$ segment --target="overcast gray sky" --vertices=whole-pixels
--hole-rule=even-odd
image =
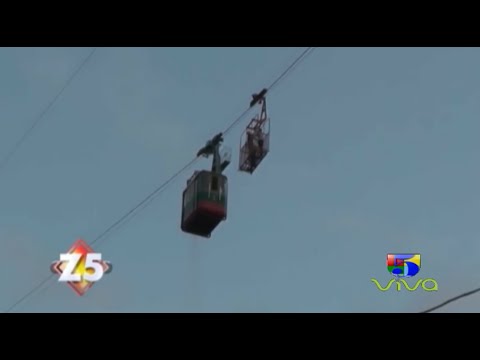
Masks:
[[[480,249],[480,168],[479,164],[480,146],[480,48],[319,48],[269,96],[268,102],[272,125],[271,152],[253,176],[237,172],[239,138],[248,118],[227,135],[225,143],[234,149],[234,162],[226,172],[230,181],[228,218],[207,241],[180,232],[181,193],[192,170],[210,167],[210,160],[200,160],[194,168],[183,174],[146,210],[95,248],[116,265],[113,272],[96,284],[84,297],[78,297],[69,287],[54,280],[14,310],[26,312],[162,312],[185,311],[242,312],[417,312],[479,285],[475,257]],[[3,311],[49,274],[49,265],[79,237],[89,242],[188,161],[211,136],[225,129],[248,105],[252,93],[266,86],[303,50],[299,48],[100,48],[5,168],[0,173],[0,280],[3,285],[0,302]],[[0,159],[4,156],[44,108],[91,49],[85,48],[0,48]],[[439,283],[439,292],[379,292],[369,279],[374,277],[384,284],[390,279],[385,262],[388,252],[421,252],[423,266],[417,278],[433,277]],[[480,296],[472,296],[438,311],[478,312]]]

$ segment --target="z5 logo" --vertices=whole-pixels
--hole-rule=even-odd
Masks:
[[[60,254],[60,260],[56,261],[51,264],[51,271],[59,275],[59,282],[67,283],[77,294],[81,296],[85,294],[88,289],[96,282],[103,278],[104,274],[111,272],[112,266],[110,262],[102,260],[102,254],[94,252],[88,244],[82,240],[77,240],[72,247],[67,253]]]
[[[100,280],[104,274],[104,269],[101,263],[102,259],[102,255],[99,253],[89,253],[85,255],[77,253],[68,253],[64,254],[60,254],[60,261],[67,264],[59,278],[58,282],[80,282],[83,280],[90,282],[95,282]],[[85,262],[84,266],[79,266],[80,260],[85,256]],[[79,271],[75,273],[73,272],[78,269]],[[89,270],[93,270],[93,275]]]

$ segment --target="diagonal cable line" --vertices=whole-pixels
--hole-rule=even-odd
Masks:
[[[313,47],[309,47],[298,57],[296,59],[290,66],[288,66],[286,70],[271,84],[268,88],[269,91],[273,89],[276,86],[292,71],[303,61],[316,49]]]
[[[45,116],[55,104],[60,97],[84,67],[93,55],[97,49],[95,47],[88,55],[80,64],[70,77],[69,77],[64,85],[51,101],[47,105],[46,107],[40,114],[33,122],[31,126],[27,129],[7,154],[0,162],[0,171],[2,171],[10,160],[16,153],[27,139],[28,137],[39,124]]]
[[[51,274],[50,276],[46,278],[41,282],[24,295],[8,308],[5,312],[8,313],[25,300],[29,297],[31,296],[45,284],[55,276],[55,274]]]
[[[461,299],[475,294],[478,292],[480,292],[480,288],[479,288],[472,290],[459,295],[448,300],[436,306],[421,312],[422,313],[428,313],[432,312],[449,304],[457,301]]]

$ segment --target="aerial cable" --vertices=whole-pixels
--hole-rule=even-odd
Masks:
[[[461,299],[472,295],[478,292],[480,292],[480,288],[478,288],[473,290],[472,290],[459,295],[448,300],[436,306],[421,312],[422,313],[428,313],[433,312],[433,311],[443,307],[451,303]]]
[[[77,68],[67,80],[64,85],[51,101],[47,104],[46,108],[42,111],[32,124],[23,134],[7,154],[0,162],[0,171],[2,171],[10,160],[16,153],[27,139],[34,129],[38,126],[40,122],[54,105],[76,77],[84,67],[93,55],[97,49],[93,48],[90,52],[80,64]]]
[[[194,164],[198,159],[200,155],[197,154],[197,156],[175,173],[135,206],[126,213],[91,242],[90,245],[97,243],[113,231],[117,230],[128,222],[151,203],[154,199],[166,190],[167,186],[173,182],[180,175]],[[279,84],[289,74],[316,48],[309,47],[297,57],[293,63],[289,65],[285,71],[277,77],[273,83],[267,88],[262,90],[259,95],[263,95],[263,96],[271,89]],[[54,276],[52,273],[48,278],[45,279],[7,309],[6,313],[11,311],[21,303],[31,296]],[[250,106],[236,119],[230,124],[222,134],[224,135],[233,129],[248,113],[258,102],[261,98],[261,96],[257,96],[250,104]]]

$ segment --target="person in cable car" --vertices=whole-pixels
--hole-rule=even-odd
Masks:
[[[256,168],[263,155],[263,148],[264,142],[262,130],[260,128],[256,128],[247,132],[247,138],[248,156],[251,168],[253,169]]]
[[[263,154],[264,136],[264,135],[261,129],[259,128],[258,127],[255,131],[257,132],[256,136],[257,138],[259,151],[261,157]]]

